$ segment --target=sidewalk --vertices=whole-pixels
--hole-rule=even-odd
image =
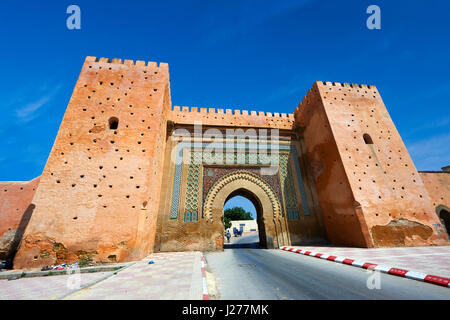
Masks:
[[[49,300],[56,299],[72,291],[73,290],[67,286],[70,275],[56,275],[52,276],[22,278],[15,280],[10,280],[4,279],[0,280],[0,300]],[[81,281],[80,285],[83,286],[91,282],[99,279],[113,273],[114,272],[99,272],[95,273],[85,273],[81,274]]]
[[[118,299],[133,300],[201,300],[203,297],[201,259],[201,252],[168,252],[153,254],[118,273],[90,287],[81,290],[66,297],[65,299],[74,300],[114,300]],[[154,264],[147,264],[150,260],[154,261]]]
[[[151,254],[146,258],[118,271],[87,273],[80,273],[81,286],[90,285],[85,288],[77,291],[72,289],[68,286],[70,275],[58,275],[20,278],[16,280],[0,279],[0,300],[36,300],[59,299],[114,300],[118,299],[151,300],[159,300],[163,299],[174,300],[203,300],[202,256],[200,252],[170,252]],[[152,260],[154,264],[147,264]]]
[[[410,247],[388,248],[355,248],[343,247],[321,246],[296,246],[292,248],[320,253],[357,260],[364,260],[375,264],[390,265],[403,269],[416,271],[450,278],[450,246],[428,247]]]

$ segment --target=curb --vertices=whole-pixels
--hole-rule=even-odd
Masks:
[[[339,257],[300,249],[296,249],[291,247],[284,246],[279,249],[281,250],[301,254],[326,260],[340,263],[362,268],[365,269],[379,271],[393,275],[410,279],[416,280],[433,284],[445,287],[450,288],[450,278],[427,274],[424,273],[397,268],[390,266],[380,265],[373,263],[368,262],[364,262],[360,260],[356,260],[352,259]]]
[[[111,277],[117,273],[126,269],[129,267],[130,267],[136,263],[137,262],[135,262],[126,265],[112,273],[108,275],[106,275],[98,279],[93,280],[90,282],[59,297],[54,300],[62,300],[70,295],[92,286],[102,281],[107,279],[107,278]]]
[[[20,277],[18,278],[33,277],[53,276],[60,275],[67,275],[68,268],[61,270],[48,270],[44,271],[36,270],[24,271],[26,270],[12,271],[0,272],[0,280],[7,279],[13,277]],[[86,267],[80,268],[80,273],[108,272],[109,271],[117,271],[130,265],[130,262],[125,264],[111,265]]]
[[[209,300],[209,296],[207,288],[206,276],[205,267],[205,259],[202,251],[201,254],[201,269],[203,286],[202,299],[203,300]]]

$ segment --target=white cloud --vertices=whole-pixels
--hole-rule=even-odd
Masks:
[[[445,166],[450,165],[450,134],[441,134],[407,144],[407,148],[418,170],[439,170]]]
[[[429,111],[428,111],[429,115],[427,116],[432,120],[426,121],[420,121],[417,125],[413,125],[410,127],[408,132],[402,134],[402,136],[406,137],[414,135],[416,135],[421,132],[427,133],[431,131],[432,130],[446,126],[450,123],[450,117],[443,117],[443,119],[441,114],[434,114]],[[440,110],[442,109],[436,108],[430,108],[429,110]]]
[[[304,73],[295,75],[291,78],[289,82],[285,82],[270,92],[265,100],[266,103],[271,103],[281,99],[295,95],[298,99],[297,103],[300,103],[305,95],[306,95],[309,89],[313,86],[314,82],[318,80],[317,75],[313,75]],[[297,104],[293,106],[296,108]]]
[[[30,121],[36,117],[39,110],[48,103],[52,100],[62,86],[58,85],[45,93],[40,97],[30,102],[26,103],[23,107],[16,110],[15,113],[16,117],[22,122],[26,122]]]
[[[46,103],[50,100],[50,96],[45,96],[36,101],[34,101],[28,104],[24,107],[20,109],[16,110],[16,116],[22,119],[28,118],[30,115],[39,109]]]

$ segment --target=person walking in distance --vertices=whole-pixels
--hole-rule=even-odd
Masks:
[[[230,243],[231,234],[230,233],[228,229],[226,234],[227,242]]]

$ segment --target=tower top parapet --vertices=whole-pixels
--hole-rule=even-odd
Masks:
[[[135,60],[125,59],[124,60],[117,58],[112,59],[103,57],[99,58],[94,56],[87,56],[84,63],[95,62],[105,63],[118,64],[122,64],[131,67],[140,67],[153,70],[155,72],[159,72],[168,74],[169,72],[168,64],[160,61],[159,65],[155,62],[149,61],[147,62],[139,60],[133,61]]]

